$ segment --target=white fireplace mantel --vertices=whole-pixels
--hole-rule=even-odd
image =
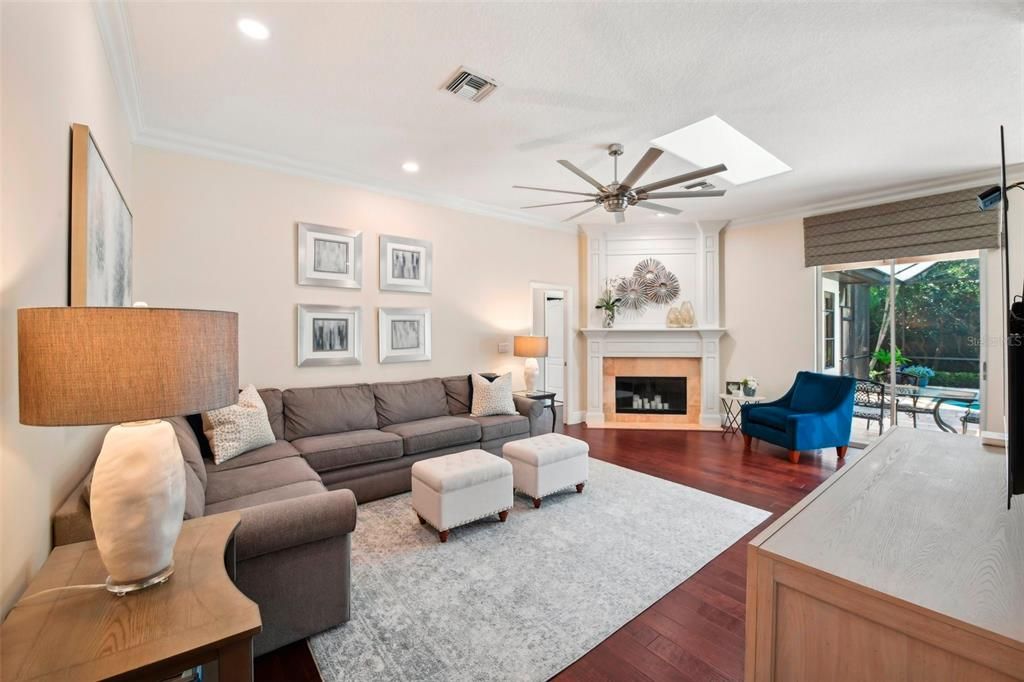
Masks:
[[[620,328],[585,328],[581,330],[586,337],[587,351],[587,407],[585,419],[588,425],[604,424],[603,398],[604,362],[605,357],[636,357],[701,358],[701,404],[700,423],[704,426],[720,426],[718,391],[719,384],[720,338],[726,330],[716,327],[685,328],[643,327]]]

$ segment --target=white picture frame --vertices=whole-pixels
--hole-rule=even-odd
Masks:
[[[383,364],[391,363],[429,361],[431,357],[431,311],[427,308],[378,308],[379,361]]]
[[[297,308],[297,367],[355,365],[361,364],[362,352],[362,338],[361,307],[299,304]]]
[[[432,242],[389,235],[379,235],[379,266],[380,287],[381,291],[394,291],[412,293],[432,293]]]
[[[362,232],[358,231],[300,222],[297,226],[297,281],[299,285],[358,289],[362,289]]]

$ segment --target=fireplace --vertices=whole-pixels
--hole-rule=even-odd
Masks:
[[[621,414],[644,414],[683,415],[687,414],[687,377],[641,376],[615,376],[615,412]]]

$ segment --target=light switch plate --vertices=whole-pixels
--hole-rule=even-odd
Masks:
[[[506,354],[510,352],[511,348],[511,344],[506,342],[498,343],[498,354]]]

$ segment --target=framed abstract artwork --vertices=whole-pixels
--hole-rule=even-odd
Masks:
[[[426,308],[380,308],[378,316],[379,336],[379,362],[386,363],[427,361],[431,359],[431,311]]]
[[[387,235],[380,235],[380,289],[384,291],[394,291],[418,293],[431,293],[432,281],[432,242]]]
[[[69,302],[73,306],[96,306],[123,307],[132,305],[132,215],[118,186],[88,127],[77,123],[71,127],[71,162]]]
[[[301,367],[361,364],[362,348],[361,308],[324,305],[308,305],[300,304],[297,308],[297,365]]]
[[[301,285],[360,289],[362,285],[362,232],[306,223],[297,223],[297,282]]]

